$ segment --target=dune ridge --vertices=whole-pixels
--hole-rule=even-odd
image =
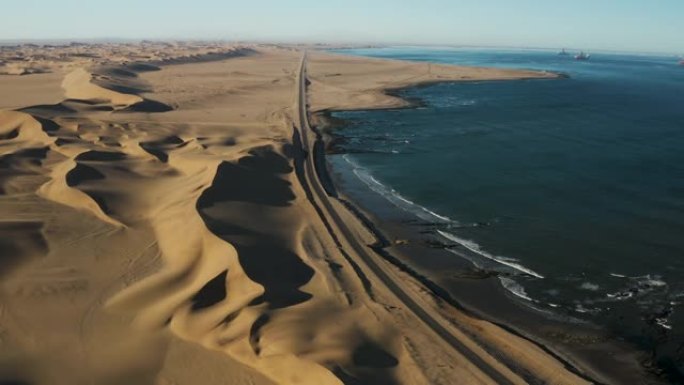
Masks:
[[[0,75],[23,76],[43,73],[58,72],[65,72],[82,67],[88,68],[104,65],[123,65],[129,68],[143,69],[149,66],[213,61],[248,55],[254,52],[250,47],[218,42],[158,42],[144,41],[139,43],[93,43],[87,44],[76,42],[58,45],[50,44],[23,44],[12,46],[0,46]]]
[[[140,96],[117,92],[101,87],[91,83],[92,75],[84,69],[80,68],[73,71],[66,76],[62,84],[67,98],[89,102],[107,102],[112,104],[116,107],[122,106],[128,107],[143,100]]]

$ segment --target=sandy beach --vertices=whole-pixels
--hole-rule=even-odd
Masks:
[[[537,344],[440,299],[433,290],[373,250],[378,238],[358,214],[327,189],[323,139],[318,128],[326,111],[407,107],[409,102],[393,95],[391,90],[434,82],[555,78],[555,73],[477,68],[340,56],[294,46],[149,43],[140,45],[76,45],[50,48],[6,47],[0,52],[0,250],[0,383],[25,384],[514,384],[536,383],[557,384],[611,383],[611,379],[577,360],[570,363]]]

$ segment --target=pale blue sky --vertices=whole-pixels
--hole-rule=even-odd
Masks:
[[[1,3],[0,40],[29,39],[141,38],[208,39],[230,39],[321,42],[341,42],[548,47],[559,47],[684,53],[684,0],[413,0],[347,0],[343,1],[303,0],[276,1],[258,0],[223,1],[215,0],[58,0],[19,0]]]

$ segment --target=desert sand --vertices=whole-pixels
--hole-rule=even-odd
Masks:
[[[528,383],[587,384],[581,366],[571,367],[527,340],[445,304],[422,285],[368,248],[374,237],[352,212],[322,189],[314,154],[321,144],[308,114],[337,109],[402,107],[408,104],[385,90],[430,82],[555,77],[546,73],[472,68],[358,58],[312,52],[305,56],[299,47],[157,45],[152,44],[18,48],[1,51],[6,75],[0,75],[0,291],[0,383],[27,384],[519,384]]]

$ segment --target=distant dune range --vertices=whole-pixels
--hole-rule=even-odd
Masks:
[[[0,75],[0,302],[0,384],[371,384],[538,383],[575,384],[587,381],[532,343],[441,303],[415,280],[381,260],[390,275],[401,278],[412,298],[433,313],[474,357],[467,357],[444,341],[403,304],[325,223],[316,208],[322,198],[312,196],[302,177],[303,150],[297,114],[301,50],[262,46],[230,49],[205,56],[110,62],[95,60],[88,66],[22,76]],[[402,106],[407,104],[384,90],[432,81],[551,77],[555,75],[522,71],[491,70],[343,57],[312,52],[307,62],[311,111]],[[361,242],[374,243],[371,233],[337,201],[330,202]],[[115,56],[107,47],[98,47],[95,57]]]

